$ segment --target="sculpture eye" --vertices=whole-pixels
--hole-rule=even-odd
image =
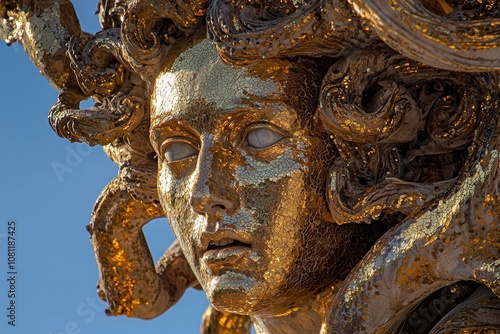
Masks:
[[[245,139],[246,144],[251,147],[256,149],[265,148],[271,146],[280,141],[284,138],[284,136],[274,131],[267,128],[258,128],[248,132]]]
[[[185,142],[175,142],[170,144],[166,147],[164,151],[164,155],[165,159],[169,162],[173,162],[188,158],[189,157],[198,155],[198,150],[192,145]]]

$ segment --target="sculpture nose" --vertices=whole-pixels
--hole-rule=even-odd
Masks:
[[[204,214],[212,215],[216,213],[221,213],[225,212],[229,210],[233,207],[230,201],[215,195],[211,191],[205,195],[201,195],[197,192],[196,195],[191,196],[191,205],[193,208],[193,210],[199,214],[206,215]]]
[[[234,199],[230,192],[230,185],[228,181],[231,178],[228,169],[224,167],[227,163],[223,156],[216,156],[211,152],[209,145],[201,148],[198,156],[198,160],[191,191],[190,203],[194,211],[202,215],[211,215],[226,212],[234,208]]]

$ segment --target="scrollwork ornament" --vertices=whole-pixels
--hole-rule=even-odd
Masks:
[[[335,221],[345,223],[379,220],[381,214],[389,214],[397,212],[408,215],[426,202],[447,191],[453,183],[466,154],[465,148],[470,145],[477,125],[482,91],[468,89],[472,81],[481,87],[481,77],[437,70],[409,60],[382,47],[379,51],[357,51],[336,63],[325,76],[321,93],[318,115],[334,139],[341,159],[332,170],[329,197],[329,205]],[[421,169],[422,160],[437,165],[431,169]]]
[[[319,0],[303,1],[279,1],[265,2],[243,1],[227,1],[217,0],[212,2],[207,13],[207,21],[209,36],[217,42],[218,49],[223,59],[232,64],[241,65],[257,62],[264,58],[305,55],[318,57],[324,55],[335,57],[344,54],[348,51],[353,42],[368,45],[375,39],[369,31],[360,28],[363,24],[359,18],[352,13],[352,9],[343,1],[323,1]]]
[[[97,102],[94,108],[87,110],[80,110],[78,97],[71,103],[58,103],[51,111],[49,115],[49,121],[54,129],[60,136],[65,137],[73,141],[84,141],[92,145],[106,145],[116,139],[127,135],[140,123],[147,109],[146,88],[139,76],[130,70],[130,66],[124,61],[123,48],[118,28],[112,28],[99,33],[94,36],[87,36],[81,39],[73,39],[68,52],[68,56],[71,62],[71,67],[81,88],[87,96],[92,96]],[[60,96],[60,101],[67,100],[68,93]]]
[[[365,0],[348,0],[359,15],[369,20],[373,28],[388,45],[408,57],[438,68],[475,72],[494,70],[500,69],[500,18],[498,1],[492,1],[489,5],[482,6],[482,1],[467,1],[480,8],[469,19],[465,16],[462,9],[468,5],[458,1],[449,1],[439,0],[431,1],[411,0],[389,1]]]
[[[495,179],[498,171],[497,130],[498,115],[492,111],[499,106],[496,87],[496,76],[483,76],[485,85],[481,87],[486,96],[481,103],[480,124],[475,132],[473,141],[467,161],[456,181],[449,190],[423,206],[415,213],[384,235],[375,245],[372,252],[358,264],[358,269],[353,270],[345,282],[347,283],[336,296],[330,310],[327,333],[354,332],[370,333],[376,331],[394,333],[400,325],[400,319],[404,318],[429,293],[457,281],[468,280],[487,285],[495,294],[499,295],[498,264],[498,246],[499,228],[495,222],[497,212],[491,209],[494,204],[483,196],[496,198]],[[481,252],[474,248],[478,242],[483,244]],[[398,311],[394,312],[394,305],[398,305]],[[370,303],[362,303],[367,297]],[[486,228],[485,222],[491,223]],[[415,254],[415,249],[420,250]]]
[[[173,45],[176,41],[184,36],[192,34],[200,24],[204,22],[208,1],[204,0],[189,1],[175,0],[165,2],[157,0],[136,0],[131,2],[125,15],[124,22],[122,26],[122,34],[125,44],[125,49],[128,56],[128,60],[135,70],[145,78],[151,79],[151,75],[157,73],[162,63],[162,56],[166,53],[169,46]]]

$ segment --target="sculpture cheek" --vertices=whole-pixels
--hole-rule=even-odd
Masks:
[[[275,182],[285,177],[292,176],[296,171],[303,170],[306,166],[306,160],[303,153],[299,152],[299,160],[291,148],[287,148],[284,153],[274,158],[267,161],[258,160],[243,151],[242,155],[246,162],[246,164],[238,167],[236,171],[236,178],[240,185],[246,186],[249,185],[257,186],[267,181],[273,181]]]
[[[178,178],[176,177],[163,166],[160,170],[158,180],[158,186],[160,202],[162,206],[175,234],[179,237],[184,232],[189,232],[186,230],[191,227],[182,223],[185,221],[191,221],[186,217],[193,217],[194,215],[189,204],[190,193],[189,182],[190,177]]]

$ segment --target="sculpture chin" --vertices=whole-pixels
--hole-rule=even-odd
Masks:
[[[263,315],[270,316],[283,314],[296,307],[298,300],[304,300],[303,296],[308,296],[311,294],[303,291],[295,293],[292,291],[286,291],[281,287],[271,289],[268,282],[240,273],[228,270],[220,275],[212,277],[204,287],[204,290],[211,305],[221,312],[225,312],[246,315]]]
[[[259,311],[258,305],[260,300],[263,298],[258,296],[262,294],[262,283],[255,279],[244,274],[228,270],[217,276],[212,276],[204,288],[204,290],[210,303],[219,311],[250,315]]]

